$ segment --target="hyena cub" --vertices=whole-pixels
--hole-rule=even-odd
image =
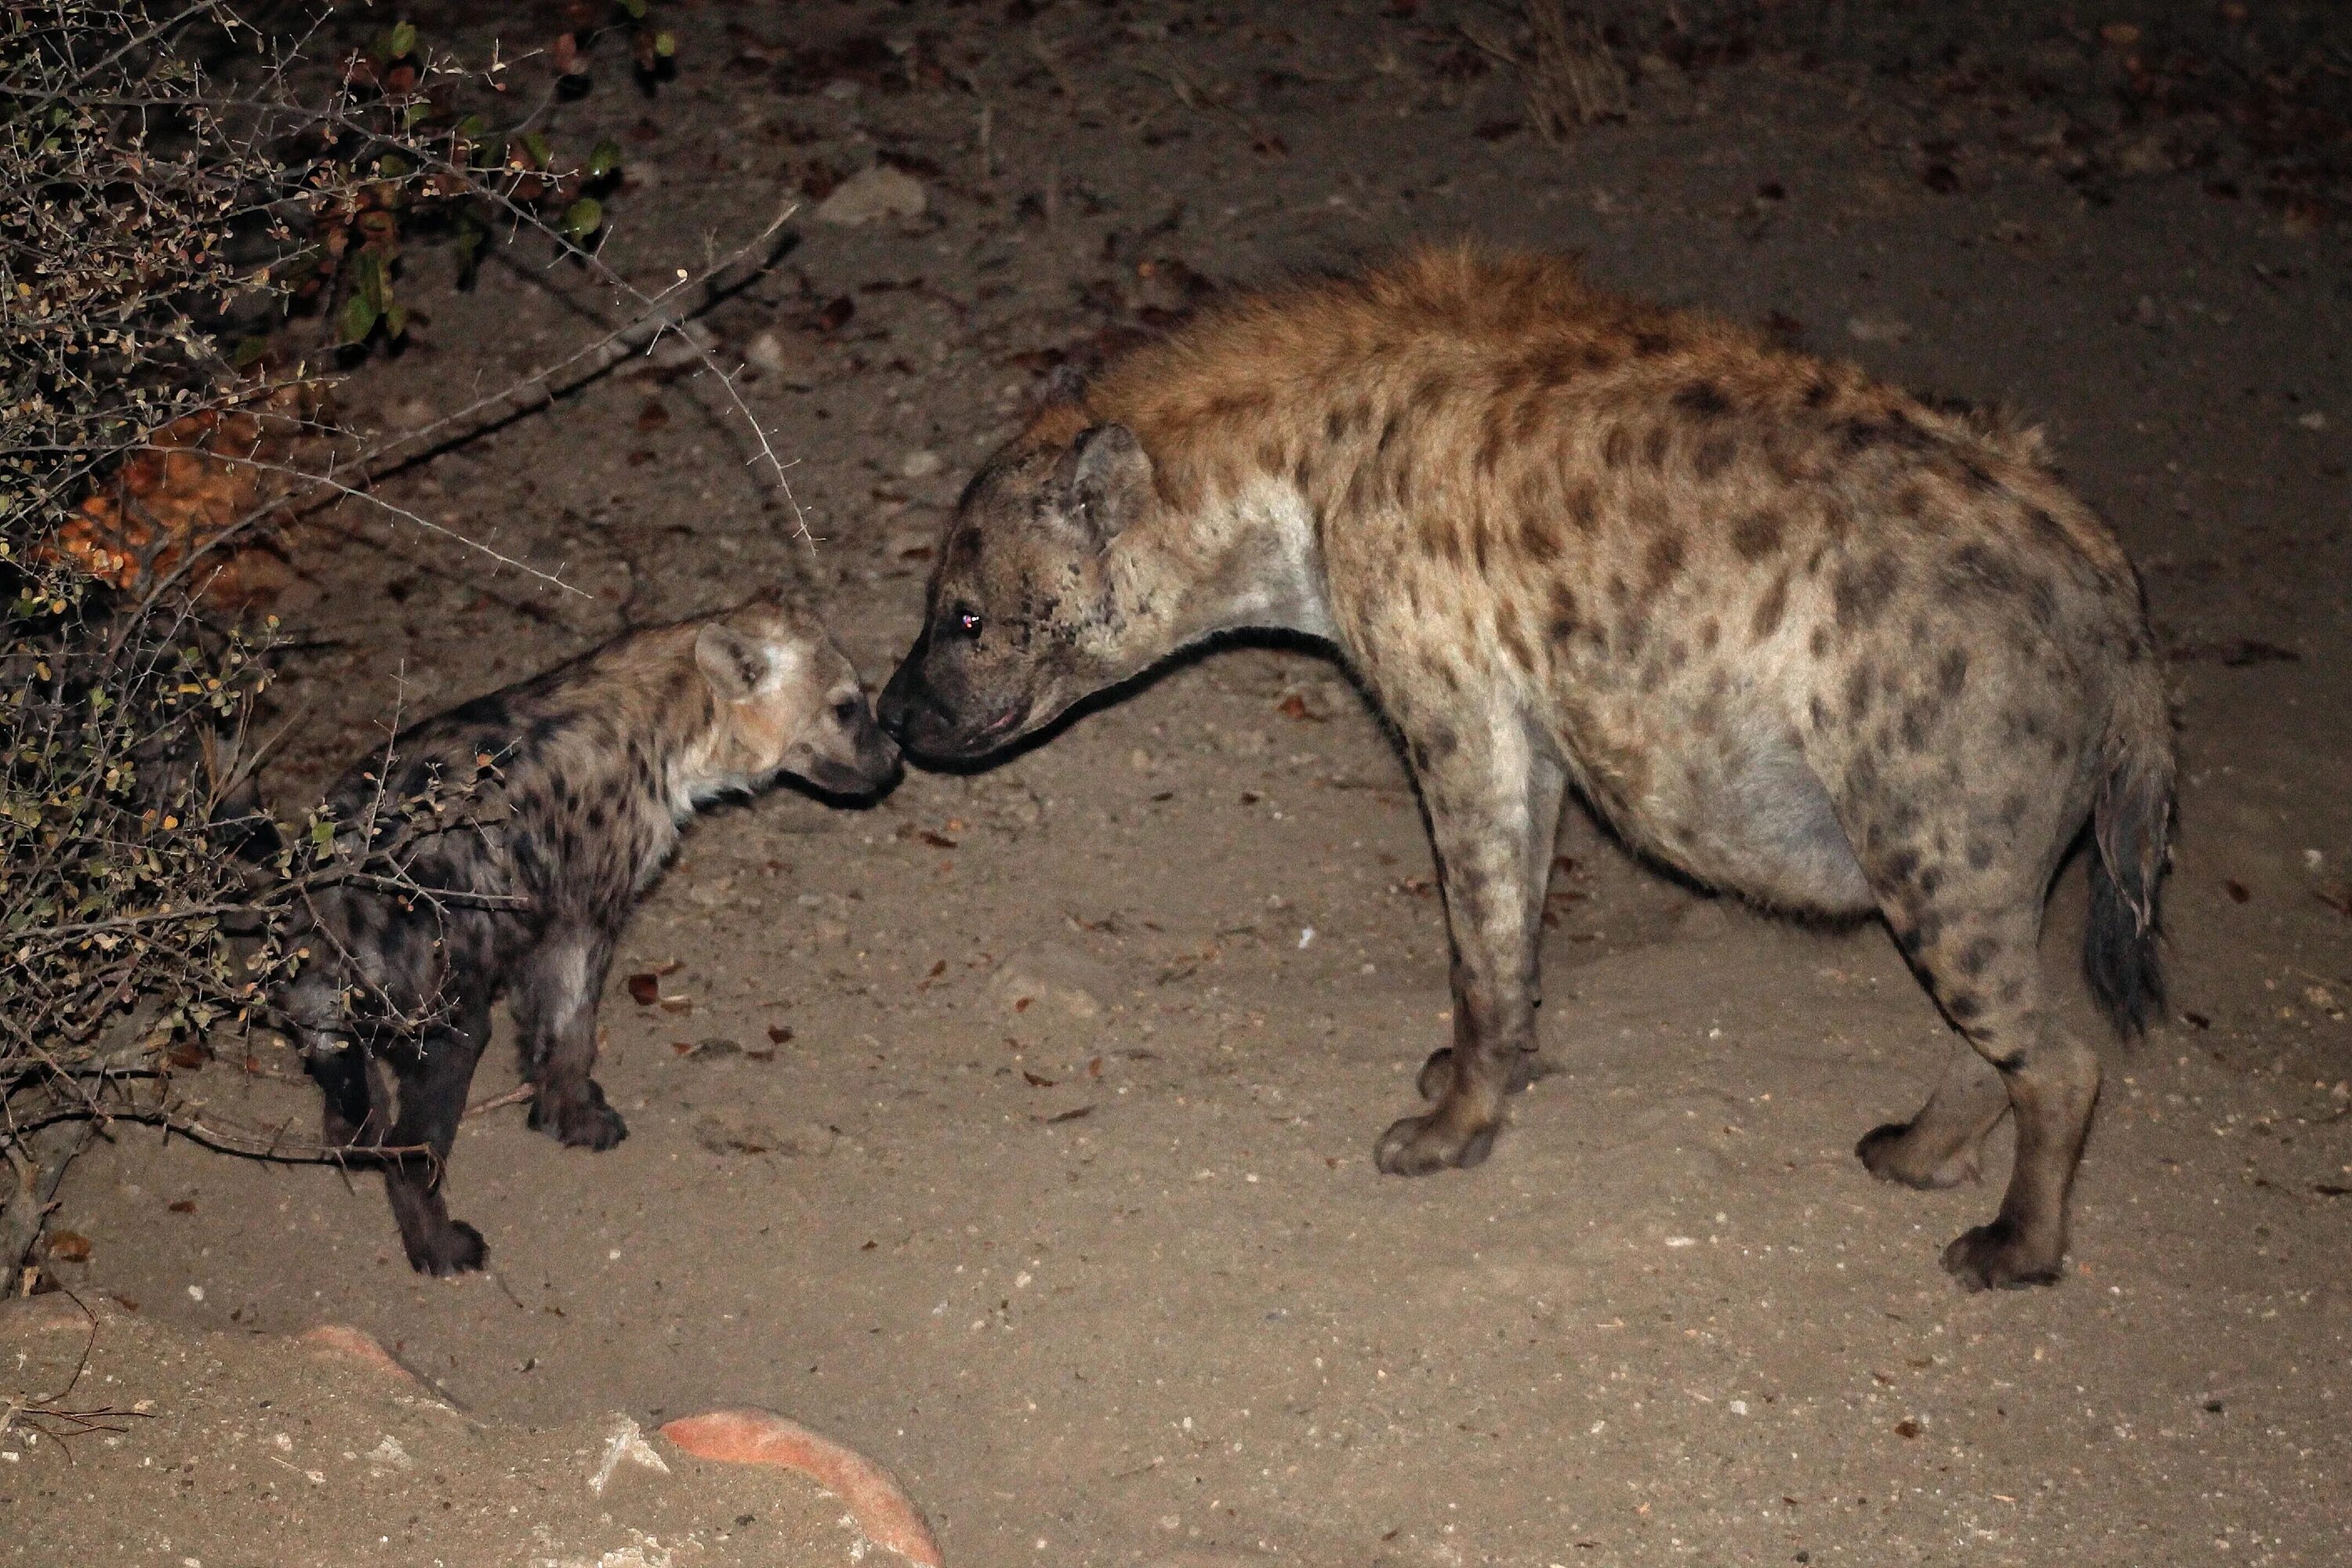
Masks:
[[[597,1003],[617,934],[699,804],[792,773],[827,792],[852,796],[881,790],[897,769],[898,748],[877,730],[852,665],[812,617],[761,600],[719,616],[627,634],[572,662],[412,727],[345,776],[330,798],[337,863],[348,874],[312,898],[308,965],[286,998],[286,1010],[324,1093],[327,1141],[405,1151],[383,1156],[387,1191],[409,1260],[418,1270],[440,1276],[481,1267],[486,1248],[478,1231],[448,1216],[439,1184],[499,994],[508,997],[533,1096],[530,1122],[570,1145],[606,1150],[627,1131],[593,1079]],[[396,1112],[385,1097],[387,1075],[397,1083]]]
[[[1118,363],[1090,391],[1051,405],[982,468],[961,500],[931,581],[926,629],[883,695],[882,721],[919,757],[982,756],[1187,645],[1231,628],[1283,627],[1332,642],[1402,736],[1433,837],[1453,952],[1454,1045],[1430,1058],[1420,1085],[1434,1109],[1390,1127],[1375,1150],[1381,1170],[1408,1175],[1483,1161],[1536,1049],[1538,940],[1551,839],[1570,784],[1633,845],[1705,882],[1783,910],[1881,917],[1964,1042],[1920,1113],[1864,1138],[1857,1152],[1874,1173],[1920,1187],[1959,1181],[2004,1112],[2017,1119],[2015,1168],[1997,1218],[1951,1244],[1944,1266],[1971,1288],[2054,1281],[2066,1247],[2066,1199],[2100,1081],[2096,1058],[2044,1009],[2036,945],[2052,875],[2087,820],[2095,828],[2087,977],[2120,1026],[2136,1029],[2159,1001],[2156,911],[2175,778],[2166,707],[2137,579],[2110,531],[2060,484],[2033,435],[1947,411],[1731,327],[1599,293],[1560,260],[1424,253],[1357,280],[1310,283],[1217,312]]]

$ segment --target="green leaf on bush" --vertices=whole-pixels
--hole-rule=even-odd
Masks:
[[[390,31],[387,37],[391,51],[390,58],[396,59],[407,56],[415,49],[417,40],[417,30],[413,23],[404,21],[395,25]]]
[[[647,0],[620,0],[623,7],[632,18],[641,20],[647,16]]]
[[[601,203],[593,197],[583,197],[573,202],[565,211],[562,220],[563,232],[574,241],[583,241],[601,226],[603,219]]]
[[[361,292],[355,291],[346,300],[339,319],[340,342],[344,347],[363,342],[373,330],[378,319],[378,310]]]
[[[657,57],[667,58],[674,56],[676,49],[676,40],[673,34],[666,30],[656,33],[655,39],[655,51]]]
[[[395,153],[385,153],[379,157],[378,163],[379,173],[384,176],[396,178],[411,172],[414,166],[406,158]]]
[[[242,338],[236,343],[233,355],[233,364],[240,372],[248,371],[268,351],[269,342],[263,337],[249,335]]]
[[[551,145],[544,135],[537,132],[525,133],[522,139],[523,143],[530,155],[532,168],[545,172],[550,166],[551,158]]]
[[[366,300],[372,312],[381,313],[389,303],[389,289],[382,258],[373,251],[362,249],[354,256],[354,297]]]
[[[597,142],[591,153],[587,166],[587,173],[591,178],[604,178],[620,168],[623,156],[622,150],[617,142],[608,138]]]
[[[407,314],[404,305],[394,302],[383,311],[383,321],[386,335],[393,338],[404,336]]]

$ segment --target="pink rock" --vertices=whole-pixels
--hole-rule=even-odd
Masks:
[[[402,1363],[375,1337],[352,1325],[331,1323],[306,1329],[298,1337],[298,1341],[320,1353],[346,1359],[411,1383],[420,1383],[414,1373]]]
[[[866,1539],[924,1568],[943,1568],[941,1554],[926,1521],[889,1473],[856,1451],[772,1412],[749,1408],[716,1411],[676,1419],[660,1427],[660,1434],[690,1456],[717,1461],[783,1467],[809,1476],[847,1507]]]

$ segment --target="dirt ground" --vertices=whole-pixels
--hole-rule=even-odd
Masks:
[[[474,1415],[527,1430],[752,1403],[839,1435],[898,1472],[959,1564],[2333,1563],[2351,1559],[2352,799],[2352,270],[2330,195],[2232,100],[2116,110],[2165,59],[2161,6],[2114,6],[2140,41],[2019,4],[1965,25],[1924,4],[1817,28],[1635,40],[1631,116],[1552,146],[1529,126],[1522,78],[1463,32],[1507,47],[1510,12],[1439,5],[918,4],[680,6],[680,78],[648,100],[617,79],[556,111],[558,127],[629,126],[609,257],[653,282],[756,229],[781,200],[886,160],[919,184],[923,213],[840,226],[805,205],[784,268],[710,318],[778,444],[816,543],[802,543],[708,382],[649,365],[437,462],[393,498],[573,584],[562,592],[394,524],[353,518],[353,548],[304,552],[279,798],[299,799],[389,720],[499,685],[616,630],[782,583],[816,596],[875,685],[914,634],[931,540],[972,463],[1013,429],[1041,371],[1169,322],[1204,291],[1457,237],[1580,251],[1606,283],[1747,321],[1928,391],[2010,401],[2034,417],[2142,564],[2179,694],[2184,795],[2169,902],[2174,1015],[2142,1046],[2110,1045],[2074,983],[2080,871],[2058,885],[2047,962],[2110,1076],[2077,1194],[2072,1273],[2055,1290],[1967,1297],[1936,1266],[1941,1244],[1992,1210],[2000,1179],[1930,1195],[1874,1185],[1850,1153],[1858,1134],[1917,1106],[1948,1035],[1878,926],[1836,934],[1776,924],[1639,868],[1571,812],[1546,942],[1545,1079],[1482,1169],[1407,1183],[1376,1175],[1368,1155],[1447,1029],[1444,942],[1420,817],[1397,757],[1338,669],[1304,650],[1242,647],[1192,660],[985,773],[910,775],[877,807],[843,812],[788,791],[709,815],[630,932],[606,1004],[603,1079],[633,1134],[608,1154],[559,1150],[509,1109],[469,1121],[453,1161],[452,1209],[487,1235],[491,1274],[439,1283],[409,1273],[374,1181],[230,1160],[129,1129],[72,1168],[58,1222],[92,1245],[59,1279],[184,1330],[285,1333],[327,1320],[366,1327]],[[404,424],[581,340],[609,302],[561,268],[547,290],[495,268],[461,295],[440,253],[410,259],[416,342],[347,394],[362,423]],[[208,1067],[201,1089],[222,1113],[308,1128],[316,1106],[282,1048],[257,1043],[257,1073]],[[53,1446],[0,1458],[23,1562],[71,1502]],[[338,1541],[369,1530],[363,1506],[281,1486],[276,1501]],[[511,1057],[494,1048],[477,1092],[511,1084]],[[2188,49],[2234,37],[2214,8]]]

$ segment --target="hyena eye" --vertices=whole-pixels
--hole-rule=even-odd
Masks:
[[[950,618],[955,629],[963,637],[976,639],[982,632],[982,619],[979,613],[967,605],[958,605],[952,612]]]
[[[854,723],[858,717],[861,705],[859,698],[845,696],[832,705],[832,714],[835,721],[845,725]]]

